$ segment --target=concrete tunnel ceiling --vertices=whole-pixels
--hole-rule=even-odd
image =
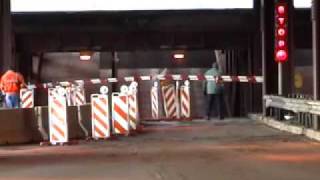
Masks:
[[[14,12],[62,12],[85,11],[120,11],[143,10],[183,10],[218,9],[249,9],[253,8],[253,0],[222,0],[186,0],[182,1],[162,0],[134,0],[136,1],[128,0],[74,0],[11,0],[11,10]]]
[[[173,5],[177,5],[178,10],[173,9],[169,11],[163,10],[150,10],[151,6],[142,6],[144,10],[131,11],[127,10],[119,11],[111,11],[117,7],[111,7],[110,2],[119,2],[112,0],[95,0],[91,1],[83,0],[68,0],[64,2],[60,0],[52,1],[54,0],[12,0],[13,22],[14,30],[16,34],[17,51],[48,52],[67,51],[71,52],[83,49],[90,49],[96,51],[103,51],[116,50],[120,51],[131,50],[152,50],[159,49],[163,50],[174,49],[225,49],[246,48],[253,34],[257,32],[259,26],[258,13],[253,9],[243,8],[233,9],[199,9],[183,10],[187,5],[182,6],[181,3],[170,4],[168,0],[162,1],[154,0],[151,2],[158,2],[168,9]],[[307,31],[311,31],[310,24],[300,24],[306,21],[302,18],[309,18],[308,9],[301,9],[297,11],[296,35],[305,32],[307,26]],[[204,3],[211,3],[215,8],[220,7],[214,5],[222,2],[214,0],[212,2],[207,0],[196,1],[192,0],[187,0],[185,4],[190,4],[194,3],[194,7],[204,7]],[[312,0],[295,0],[295,7],[304,8],[310,6]],[[297,46],[302,47],[309,47],[309,43],[305,43],[305,39],[301,40],[298,38],[296,42]],[[245,6],[252,7],[255,1],[249,0],[240,2],[244,6],[245,2],[249,3]],[[240,0],[226,0],[225,2],[237,2],[234,4],[239,4]],[[102,3],[110,6],[99,6],[100,12],[95,5]],[[42,8],[46,5],[52,7],[51,11]],[[141,4],[150,2],[145,0],[138,0]],[[56,7],[62,7],[59,12]],[[33,8],[38,8],[39,12],[33,12],[38,10]],[[21,8],[19,12],[17,8]],[[226,4],[223,5],[227,8]]]

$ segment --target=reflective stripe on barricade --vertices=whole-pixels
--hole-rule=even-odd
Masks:
[[[162,93],[164,104],[165,113],[167,118],[176,118],[178,117],[177,113],[176,98],[175,86],[171,85],[167,86],[162,87]]]
[[[67,117],[67,113],[66,98],[63,96],[53,96],[50,98],[49,105],[49,121],[50,139],[50,143],[54,145],[58,143],[67,143],[68,141],[68,130]]]
[[[180,89],[180,101],[181,113],[181,117],[184,118],[190,118],[191,116],[191,110],[190,93],[190,87],[188,86],[181,86]]]
[[[137,129],[138,121],[138,113],[137,98],[136,93],[135,93],[128,95],[129,105],[129,115],[130,125],[130,129],[135,130]]]
[[[129,135],[129,130],[130,130],[129,126],[128,105],[128,96],[124,94],[120,93],[113,93],[112,96],[112,117],[113,129],[115,134],[128,135]]]
[[[21,104],[21,108],[33,108],[34,106],[34,90],[32,89],[21,89],[20,92]]]
[[[75,97],[75,105],[78,106],[86,104],[85,92],[83,88],[76,88],[75,91],[74,95]]]
[[[109,111],[108,96],[106,95],[93,94],[95,95],[91,95],[92,121],[92,136],[94,139],[105,138],[110,138],[111,134],[110,135],[111,128],[110,130]]]
[[[152,116],[153,119],[159,119],[159,102],[158,91],[158,87],[152,87],[151,90],[151,96]]]

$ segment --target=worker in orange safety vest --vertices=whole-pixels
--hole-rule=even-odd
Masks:
[[[18,108],[19,106],[19,93],[21,88],[26,87],[26,85],[23,76],[19,73],[14,71],[13,68],[10,68],[1,78],[0,83],[0,87],[2,91],[5,95],[5,103],[7,108]]]

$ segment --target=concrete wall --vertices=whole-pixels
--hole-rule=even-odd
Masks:
[[[85,79],[90,78],[99,77],[99,69],[100,57],[100,53],[94,53],[93,58],[92,56],[92,61],[80,61],[79,57],[79,53],[45,53],[44,58],[43,68],[41,74],[41,80],[45,82],[52,81],[63,81],[69,79]]]
[[[28,110],[24,110],[20,109],[21,110],[0,110],[0,119],[1,123],[0,130],[0,145],[3,144],[9,144],[28,143],[33,141],[40,140],[40,133],[38,133],[37,128],[37,124],[33,110],[29,109]]]
[[[0,109],[0,120],[2,124],[0,127],[0,145],[9,144],[18,144],[36,142],[40,142],[44,140],[41,135],[39,131],[38,120],[36,115],[34,109],[14,109],[10,110],[4,109]],[[69,134],[69,139],[84,139],[85,135],[80,126],[78,122],[77,111],[77,107],[68,107],[67,112],[67,118]],[[89,105],[81,106],[81,111],[85,127],[91,135],[91,109]],[[48,111],[48,107],[42,107],[42,121],[43,127],[49,135],[49,128]]]
[[[302,66],[298,67],[295,67],[295,74],[300,74],[302,77],[302,82],[303,84],[301,88],[295,88],[295,93],[297,93],[311,95],[313,94],[313,76],[312,71],[313,73],[313,67],[311,66]]]
[[[294,70],[295,74],[299,74],[301,75],[303,84],[301,88],[300,88],[293,86],[294,88],[294,93],[304,94],[311,95],[313,94],[313,76],[312,57],[312,50],[310,49],[297,49],[295,52],[294,60],[295,68]]]

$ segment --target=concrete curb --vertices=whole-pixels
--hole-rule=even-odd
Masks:
[[[264,117],[261,115],[249,115],[249,118],[256,120],[273,128],[283,131],[298,135],[303,135],[311,139],[318,141],[320,141],[320,132],[315,130],[299,126],[291,125],[284,122],[277,121],[272,118]]]

